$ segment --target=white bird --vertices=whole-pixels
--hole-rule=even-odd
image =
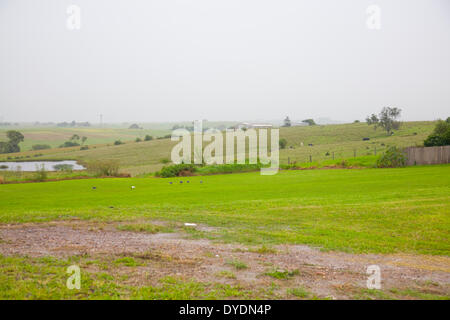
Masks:
[[[135,186],[131,186],[131,189],[135,189]]]

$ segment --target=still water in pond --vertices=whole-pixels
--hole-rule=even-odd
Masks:
[[[81,165],[77,164],[77,162],[73,160],[66,160],[62,161],[44,161],[10,162],[0,162],[0,170],[14,171],[18,170],[25,171],[36,171],[41,169],[43,164],[45,171],[57,171],[59,166],[64,167],[67,169],[69,168],[72,170],[84,170],[85,168]]]

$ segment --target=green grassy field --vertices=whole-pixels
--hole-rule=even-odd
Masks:
[[[55,147],[75,133],[88,136],[89,149],[63,148],[0,155],[0,160],[75,159],[84,162],[108,159],[119,160],[122,171],[139,177],[72,180],[36,183],[0,184],[0,250],[0,299],[306,299],[330,299],[333,294],[341,298],[364,299],[449,299],[448,282],[440,280],[439,271],[448,274],[450,250],[450,165],[420,166],[392,169],[371,169],[379,154],[391,146],[403,147],[422,144],[423,139],[434,129],[434,122],[407,122],[392,136],[363,124],[281,128],[280,136],[288,141],[287,148],[280,151],[281,164],[297,162],[303,167],[324,168],[313,170],[282,170],[274,176],[263,176],[256,172],[175,178],[155,178],[150,173],[160,169],[175,143],[165,139],[135,143],[136,134],[167,130],[164,126],[135,131],[122,128],[92,128],[76,132],[70,129],[54,128],[45,133],[36,129],[24,130],[26,141],[22,146],[25,150],[33,144],[48,143]],[[305,255],[291,261],[290,250],[295,250],[293,245],[307,245],[316,249],[314,254],[333,254],[333,264],[368,258],[364,254],[375,254],[379,257],[390,257],[422,274],[432,271],[436,281],[411,281],[418,274],[391,278],[392,283],[380,290],[368,290],[360,285],[366,275],[345,268],[339,271],[340,282],[335,283],[334,270],[327,274],[330,287],[323,292],[317,281],[322,281],[327,264],[302,264]],[[118,238],[126,232],[129,238],[144,234],[155,236],[151,242],[155,246],[142,252],[127,246],[116,250],[116,237],[106,242],[109,251],[101,253],[77,248],[93,236],[99,241],[112,233]],[[83,269],[82,289],[75,291],[66,288],[66,267],[75,263]],[[1,174],[4,181],[33,179],[34,173],[9,172]],[[34,232],[26,228],[42,228],[37,239],[38,249],[27,254],[27,248],[34,243],[27,237]],[[88,172],[50,172],[48,178],[71,178]],[[178,252],[170,248],[170,241],[154,244],[156,240],[168,235],[177,237]],[[56,241],[57,245],[44,256],[37,254],[47,241]],[[347,167],[367,167],[359,169],[331,169],[326,166],[340,165],[345,158]],[[202,173],[216,173],[223,168],[211,166],[199,168]],[[59,242],[52,239],[58,235],[56,225],[66,228]],[[212,265],[216,271],[205,274],[200,271]],[[179,258],[186,250],[194,250],[188,258]],[[119,139],[127,143],[115,147],[112,142]],[[194,245],[185,238],[198,240],[202,245]],[[200,225],[194,228],[183,226],[188,222]],[[68,233],[73,232],[77,238],[66,239]],[[7,253],[18,248],[20,253]]]
[[[135,138],[148,134],[155,134],[150,130],[162,130],[158,127],[157,129],[134,130],[113,128],[75,130],[58,128],[38,129],[25,129],[25,142],[21,144],[23,152],[12,154],[0,154],[0,161],[13,160],[18,156],[22,160],[66,159],[72,160],[91,161],[106,159],[114,159],[120,162],[122,172],[129,173],[134,176],[154,172],[161,169],[163,159],[169,159],[172,148],[176,143],[166,139],[135,143]],[[364,123],[302,127],[280,128],[280,137],[287,140],[287,148],[280,150],[280,161],[286,165],[287,161],[301,163],[309,162],[311,157],[314,163],[332,160],[334,154],[334,159],[345,159],[364,156],[368,157],[378,155],[391,146],[405,147],[423,144],[423,140],[431,133],[436,124],[432,121],[424,122],[405,122],[393,136],[389,136],[379,128],[376,130]],[[31,144],[44,143],[56,146],[69,138],[74,133],[88,136],[89,150],[82,150],[78,147],[33,151],[28,151]],[[115,146],[111,144],[116,140],[122,140],[126,144]],[[171,133],[166,126],[164,133]],[[371,139],[368,141],[362,141],[366,137]],[[310,148],[309,144],[314,144]]]
[[[285,171],[273,176],[262,176],[258,173],[253,173],[185,178],[182,184],[176,179],[136,178],[77,180],[41,183],[0,185],[0,223],[37,222],[77,218],[105,221],[130,220],[146,218],[201,223],[218,228],[213,232],[193,231],[192,236],[250,244],[307,244],[329,250],[338,250],[352,252],[393,253],[397,252],[439,255],[450,255],[449,233],[450,227],[450,165],[393,169],[363,169],[357,170],[341,169],[325,170]],[[129,189],[131,185],[137,186],[134,190]]]

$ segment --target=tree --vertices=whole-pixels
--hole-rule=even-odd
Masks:
[[[281,149],[285,149],[287,144],[287,140],[285,138],[281,138],[279,141],[279,145]]]
[[[450,121],[448,122],[447,123],[448,118],[446,121],[440,120],[439,119],[432,134],[429,135],[424,141],[424,146],[439,146],[450,145]]]
[[[306,123],[310,126],[316,125],[315,121],[312,119],[306,119],[301,121],[304,123]]]
[[[129,129],[141,129],[138,124],[135,123],[131,125],[130,124]]]
[[[379,116],[379,125],[389,134],[395,129],[399,129],[400,125],[400,122],[396,120],[399,118],[401,113],[401,109],[394,107],[393,108],[389,107],[384,107],[380,113]]]
[[[283,127],[290,127],[291,125],[291,121],[289,117],[287,115],[286,118],[285,117]]]
[[[378,117],[375,114],[371,114],[373,115],[367,117],[366,119],[366,123],[369,125],[374,125],[374,126],[375,131],[378,125],[379,121]]]
[[[153,140],[153,137],[149,135],[146,135],[144,139],[145,141],[149,141]]]
[[[9,130],[6,134],[9,141],[5,142],[0,142],[0,153],[11,153],[20,152],[20,150],[19,143],[23,141],[24,141],[24,136],[18,131],[13,130]]]
[[[88,137],[84,136],[80,139],[82,140],[82,144],[84,144],[86,142],[87,138]]]
[[[11,153],[20,152],[20,147],[16,144],[15,144],[10,141],[6,142],[0,142],[0,153]]]
[[[24,141],[24,136],[18,131],[13,130],[9,130],[8,132],[7,130],[7,136],[11,143],[15,144],[19,144],[20,142]]]
[[[71,138],[70,140],[78,140],[81,138],[76,134],[74,134]]]

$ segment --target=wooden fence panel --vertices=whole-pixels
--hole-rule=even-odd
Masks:
[[[441,164],[450,163],[450,146],[438,146],[434,147],[410,147],[405,149],[404,151],[406,155],[407,159],[407,165],[413,165],[436,164]]]

